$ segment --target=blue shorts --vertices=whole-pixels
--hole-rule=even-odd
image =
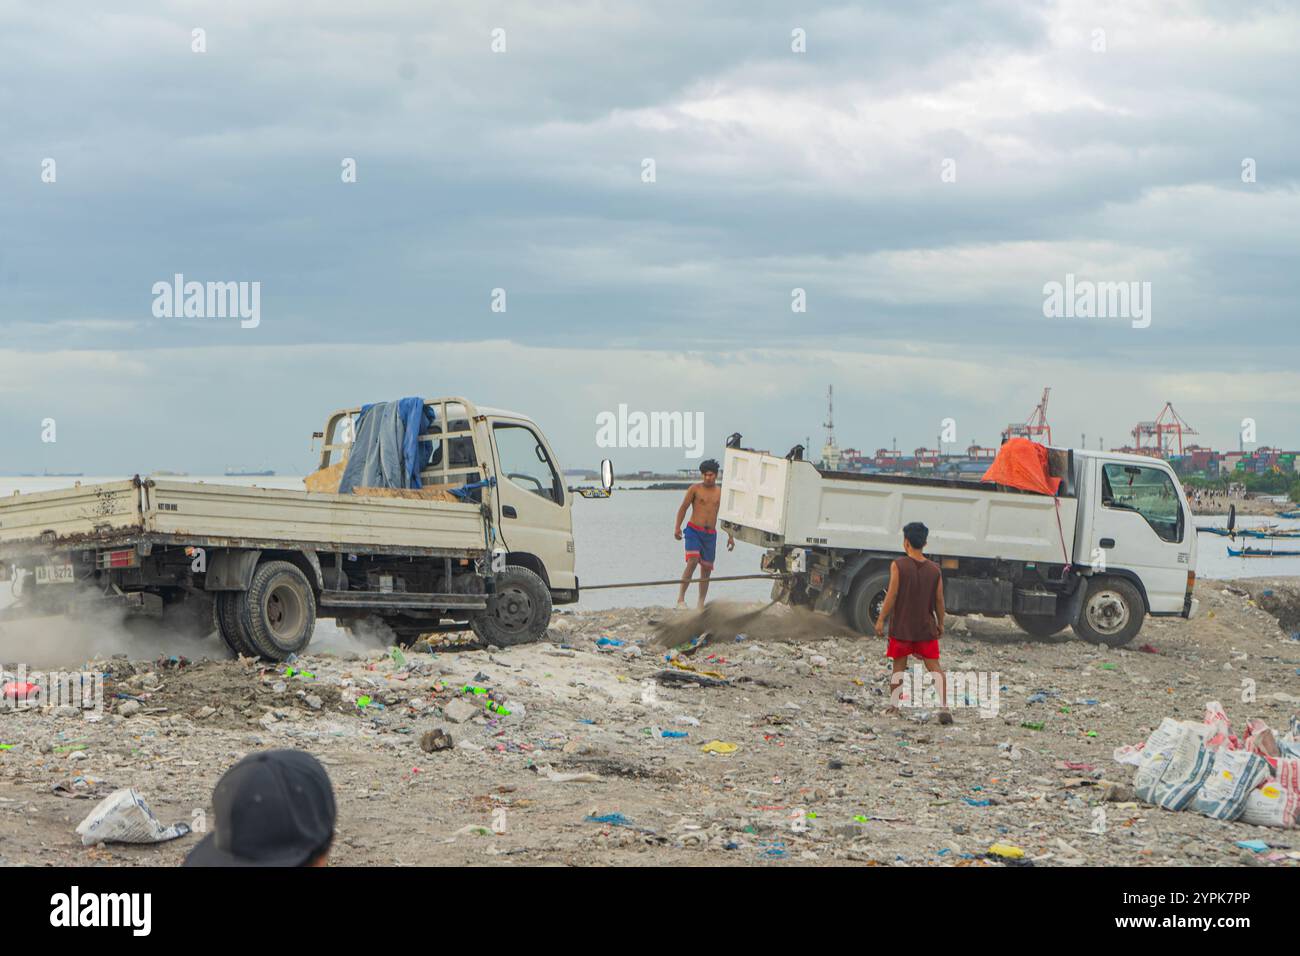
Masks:
[[[688,560],[693,557],[698,557],[701,568],[712,569],[715,563],[717,542],[717,529],[705,529],[688,522],[683,534],[683,538],[685,546],[685,556]]]

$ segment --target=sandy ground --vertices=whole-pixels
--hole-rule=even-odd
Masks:
[[[160,845],[83,847],[73,829],[101,797],[120,787],[136,787],[164,823],[211,821],[210,793],[222,771],[255,748],[300,747],[318,755],[332,774],[340,811],[334,864],[899,865],[1003,865],[985,855],[995,842],[1020,847],[1035,865],[1300,864],[1300,835],[1132,803],[1132,768],[1112,762],[1114,747],[1142,741],[1163,716],[1200,719],[1206,700],[1221,700],[1237,728],[1256,715],[1281,729],[1300,703],[1300,582],[1254,580],[1236,585],[1205,581],[1197,588],[1204,614],[1197,622],[1150,620],[1129,650],[1028,639],[1007,620],[957,618],[942,644],[946,668],[992,674],[999,692],[996,716],[958,707],[951,727],[916,705],[888,717],[882,641],[840,635],[823,639],[781,607],[765,613],[743,638],[697,649],[687,665],[724,677],[725,686],[678,685],[654,679],[668,665],[649,643],[656,626],[678,612],[643,609],[556,615],[550,643],[506,650],[440,647],[434,652],[407,651],[401,664],[383,650],[357,646],[322,624],[329,650],[292,663],[310,678],[252,661],[110,658],[88,665],[106,673],[106,710],[97,722],[50,708],[0,711],[0,848],[3,864],[176,865],[198,838],[195,834]],[[513,713],[499,717],[459,692],[465,683],[487,688]],[[420,738],[438,727],[452,735],[454,748],[426,753]],[[1261,855],[1235,846],[1238,840],[1265,840],[1273,849]],[[735,745],[729,754],[705,752],[712,740]],[[1241,702],[1246,680],[1254,681],[1255,702]]]

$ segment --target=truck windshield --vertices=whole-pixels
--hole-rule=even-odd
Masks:
[[[1157,468],[1111,463],[1103,465],[1102,502],[1104,507],[1135,511],[1144,518],[1162,540],[1177,543],[1182,539],[1182,511],[1176,487],[1167,472]]]

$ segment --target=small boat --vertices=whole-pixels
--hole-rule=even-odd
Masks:
[[[1197,526],[1197,532],[1208,533],[1221,536],[1230,536],[1232,533],[1228,529],[1219,527],[1203,526]]]
[[[1254,548],[1246,547],[1239,549],[1235,549],[1228,545],[1227,552],[1230,557],[1241,557],[1246,558],[1263,557],[1300,556],[1300,551],[1263,550]]]
[[[1258,539],[1295,538],[1300,537],[1300,531],[1292,531],[1273,528],[1265,529],[1239,529],[1235,532],[1238,536]]]
[[[1286,519],[1300,519],[1300,510],[1293,510],[1279,513],[1278,517]]]

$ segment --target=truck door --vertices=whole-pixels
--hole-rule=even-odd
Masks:
[[[554,457],[535,426],[525,421],[493,417],[490,422],[497,474],[498,525],[504,546],[511,552],[528,552],[544,563],[552,590],[575,588],[572,524],[567,492]]]
[[[1117,460],[1096,459],[1091,483],[1093,516],[1090,539],[1093,559],[1102,558],[1107,569],[1126,569],[1139,575],[1145,588],[1151,612],[1158,614],[1183,612],[1195,532],[1181,491],[1171,472],[1164,467]]]

